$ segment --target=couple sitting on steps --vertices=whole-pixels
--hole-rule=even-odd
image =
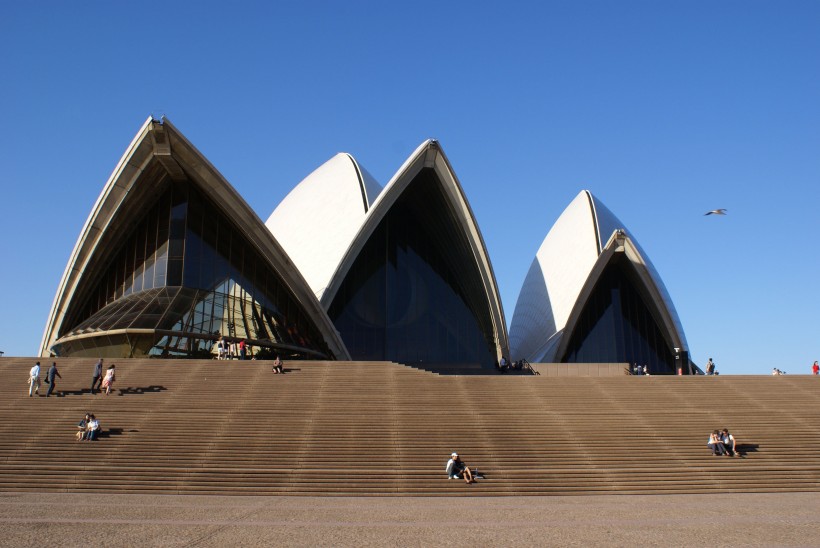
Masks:
[[[722,431],[714,430],[709,437],[708,446],[712,452],[713,456],[718,456],[722,455],[739,457],[740,455],[737,450],[736,439],[725,427]]]

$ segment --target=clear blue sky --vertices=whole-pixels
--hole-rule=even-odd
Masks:
[[[383,185],[423,139],[439,138],[472,204],[491,256],[509,323],[525,273],[552,223],[581,189],[590,189],[626,224],[656,264],[681,317],[694,359],[702,365],[711,355],[722,373],[768,373],[774,365],[791,373],[805,373],[820,354],[818,227],[820,195],[820,2],[705,1],[355,2],[1,2],[0,7],[0,100],[5,112],[0,144],[3,204],[0,219],[0,349],[11,355],[35,354],[56,289],[77,236],[112,169],[147,115],[166,115],[225,176],[264,220],[295,184],[338,151],[351,152]],[[727,207],[727,217],[703,217],[704,211]]]

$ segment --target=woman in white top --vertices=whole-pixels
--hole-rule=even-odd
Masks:
[[[111,388],[115,380],[115,366],[113,363],[107,370],[104,378],[102,384],[102,388],[104,388],[106,395],[110,395]]]
[[[87,423],[86,429],[87,427],[86,441],[95,441],[99,434],[100,426],[99,422],[93,414],[91,414]]]

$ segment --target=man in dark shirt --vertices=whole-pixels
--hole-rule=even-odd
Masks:
[[[49,385],[47,392],[46,397],[50,397],[55,388],[56,384],[56,379],[57,377],[61,378],[61,376],[57,369],[56,362],[53,362],[47,373],[46,381]]]
[[[102,380],[102,376],[103,360],[101,357],[96,364],[94,368],[91,389],[91,394],[94,394],[95,386],[96,384],[99,391]]]

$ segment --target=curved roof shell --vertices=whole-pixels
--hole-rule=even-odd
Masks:
[[[604,246],[600,255],[584,284],[565,324],[560,338],[554,346],[554,353],[549,357],[554,361],[562,361],[566,355],[569,343],[579,323],[582,314],[599,280],[603,275],[608,266],[622,256],[627,259],[638,279],[638,289],[646,301],[654,311],[653,315],[667,341],[670,350],[674,348],[689,351],[678,316],[663,284],[645,254],[624,229],[616,229]]]
[[[464,234],[469,245],[472,258],[479,273],[485,296],[487,309],[493,325],[493,334],[498,355],[507,354],[509,346],[502,306],[495,277],[482,235],[462,188],[439,143],[435,140],[426,140],[412,153],[374,201],[358,231],[336,268],[329,285],[322,294],[321,302],[325,310],[329,309],[339,288],[344,281],[354,262],[371,236],[396,202],[407,190],[421,171],[426,168],[433,169],[454,220],[460,231]]]
[[[317,297],[321,298],[335,270],[365,219],[372,204],[382,190],[379,183],[347,153],[339,153],[319,167],[296,186],[275,209],[266,222],[268,228],[293,261]]]
[[[622,231],[628,244],[627,256],[641,274],[641,278],[663,319],[671,338],[683,349],[687,347],[680,321],[663,282],[648,257],[622,223],[608,208],[588,191],[583,190],[573,199],[547,234],[527,274],[519,295],[510,328],[511,351],[513,356],[536,362],[552,362],[560,355],[559,347],[574,314],[579,314],[584,302],[583,293],[591,291],[597,278],[610,259],[612,251],[607,249],[617,231]]]
[[[338,358],[345,359],[349,357],[347,350],[312,292],[285,252],[252,209],[237,192],[193,145],[168,120],[158,121],[149,117],[140,129],[111,175],[96,202],[80,234],[58,287],[42,340],[40,352],[44,357],[63,331],[73,326],[63,326],[67,314],[75,301],[81,300],[87,285],[82,282],[105,268],[105,254],[113,254],[113,236],[134,222],[136,214],[153,199],[156,189],[144,182],[153,180],[149,173],[163,170],[173,180],[190,180],[218,204],[224,213],[233,220],[244,237],[269,263],[269,267],[275,271],[290,291],[297,303],[314,322],[330,351]]]

